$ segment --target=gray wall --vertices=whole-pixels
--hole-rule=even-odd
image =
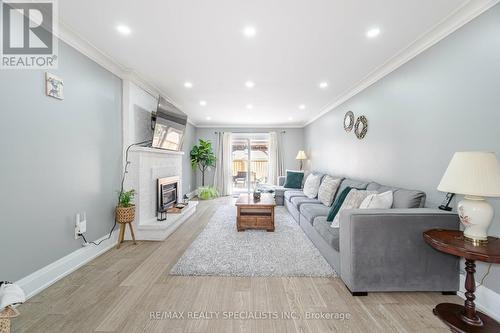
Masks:
[[[197,142],[196,133],[196,128],[188,122],[184,135],[184,139],[182,149],[184,153],[182,165],[183,166],[182,173],[183,173],[182,180],[183,194],[188,193],[196,189],[196,180],[195,173],[191,166],[190,161],[190,152],[193,146]]]
[[[285,168],[290,169],[299,169],[299,163],[295,158],[298,151],[304,149],[303,143],[304,141],[304,132],[302,128],[197,128],[196,133],[196,143],[200,138],[202,139],[211,141],[215,151],[216,136],[215,132],[223,131],[227,132],[244,133],[257,133],[270,132],[274,131],[278,133],[284,131],[287,132],[283,134],[284,142],[283,146],[284,154]],[[213,185],[214,170],[213,169],[207,172],[205,181],[206,185]],[[196,182],[197,186],[201,186],[201,174],[198,170],[196,173]]]
[[[49,71],[63,78],[65,99],[62,101],[45,96],[44,70],[1,70],[0,77],[0,145],[2,157],[0,161],[0,250],[2,257],[0,280],[17,280],[81,247],[82,241],[74,239],[75,213],[86,211],[88,238],[94,240],[107,234],[113,223],[114,213],[122,166],[121,145],[121,80],[69,46],[60,41],[59,48],[59,69]]]
[[[478,18],[380,81],[314,122],[305,128],[305,139],[307,150],[311,156],[310,167],[316,170],[327,171],[362,179],[369,179],[385,184],[425,190],[428,195],[427,206],[436,207],[444,197],[436,188],[454,152],[459,151],[477,150],[494,151],[500,157],[500,138],[497,126],[500,122],[500,4]],[[360,141],[354,135],[343,130],[343,116],[350,109],[357,115],[367,115],[369,128],[366,138]],[[492,270],[485,283],[487,287],[500,293],[500,265],[493,265]],[[490,231],[492,235],[500,235],[500,199],[489,199],[496,211],[496,216]],[[481,279],[485,271],[485,265],[481,265],[476,278]]]

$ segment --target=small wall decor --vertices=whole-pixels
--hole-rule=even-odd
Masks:
[[[356,121],[355,125],[354,126],[354,132],[357,138],[359,139],[363,139],[365,136],[367,132],[368,128],[368,121],[366,117],[364,116],[359,116]]]
[[[349,111],[345,114],[344,121],[344,128],[346,132],[350,132],[353,128],[355,120],[354,115],[355,114],[351,111]]]
[[[64,99],[64,89],[63,91],[64,85],[63,80],[52,73],[47,72],[45,73],[46,85],[46,95],[52,97],[62,100]]]

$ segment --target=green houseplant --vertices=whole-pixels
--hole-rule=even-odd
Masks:
[[[133,221],[135,217],[135,206],[132,202],[136,191],[132,189],[128,191],[119,191],[118,204],[116,208],[116,221],[119,223],[129,223]]]
[[[199,139],[199,145],[195,145],[192,149],[190,153],[190,159],[192,168],[194,169],[198,168],[202,175],[202,187],[206,186],[205,185],[205,171],[211,167],[215,166],[216,157],[213,151],[211,142],[203,140],[204,139]]]

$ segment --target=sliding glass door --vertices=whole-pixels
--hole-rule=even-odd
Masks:
[[[232,138],[232,175],[233,193],[251,192],[260,184],[267,183],[269,178],[269,133],[258,133],[254,134],[244,133],[233,133]]]

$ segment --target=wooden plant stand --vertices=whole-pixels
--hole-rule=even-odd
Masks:
[[[128,222],[122,223],[123,222],[118,222],[119,226],[120,224],[119,236],[117,245],[117,249],[119,249],[121,244],[124,240],[125,231],[127,224],[129,227],[130,231],[133,242],[134,245],[138,244],[136,242],[132,224],[132,222]]]

